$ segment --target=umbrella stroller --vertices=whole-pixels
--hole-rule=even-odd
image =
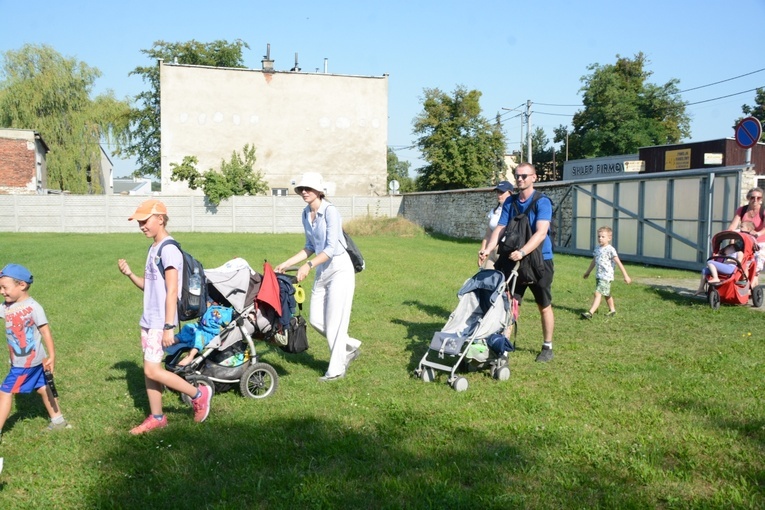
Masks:
[[[493,378],[504,381],[510,378],[510,371],[507,353],[514,348],[504,335],[515,323],[515,316],[511,314],[508,294],[506,290],[509,281],[514,289],[517,272],[513,272],[507,281],[502,271],[494,270],[482,270],[466,281],[458,292],[459,303],[442,329],[434,334],[428,350],[421,360],[414,374],[427,383],[435,379],[436,371],[443,371],[449,374],[447,381],[456,391],[465,391],[469,384],[465,377],[457,375],[457,370],[461,367],[471,371],[490,367]]]
[[[278,281],[270,265],[265,262],[263,275],[253,271],[245,260],[236,258],[219,267],[205,271],[209,297],[220,305],[210,307],[210,312],[215,313],[221,306],[230,308],[231,319],[220,324],[219,330],[189,363],[182,365],[178,364],[190,351],[189,345],[175,344],[166,350],[165,364],[167,369],[173,371],[195,386],[205,385],[215,392],[224,392],[237,385],[244,396],[256,399],[264,398],[273,394],[278,386],[278,375],[271,365],[259,361],[253,338],[268,340],[279,331],[282,311]],[[179,337],[188,326],[201,330],[211,322],[206,313],[197,324],[183,326]]]

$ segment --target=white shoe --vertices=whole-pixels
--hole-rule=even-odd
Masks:
[[[346,370],[351,363],[351,362],[358,358],[360,354],[360,350],[361,349],[357,348],[348,352],[346,355],[346,360],[345,364],[346,368]]]

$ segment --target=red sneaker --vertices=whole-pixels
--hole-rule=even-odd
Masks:
[[[156,429],[163,428],[167,426],[167,417],[163,415],[162,419],[159,420],[150,415],[139,425],[130,430],[130,434],[135,435],[139,435],[150,431]]]
[[[198,398],[192,399],[192,404],[194,411],[194,420],[197,422],[203,422],[208,417],[212,395],[210,388],[205,385],[199,385],[200,396]]]

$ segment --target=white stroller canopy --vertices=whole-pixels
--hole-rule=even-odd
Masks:
[[[236,258],[227,262],[221,267],[210,269],[205,269],[205,275],[208,282],[214,286],[230,303],[237,313],[241,313],[246,306],[246,297],[249,287],[251,275],[256,274],[245,260],[241,258]]]

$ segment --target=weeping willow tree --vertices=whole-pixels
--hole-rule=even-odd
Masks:
[[[117,100],[111,91],[91,99],[94,81],[101,75],[99,70],[75,59],[62,56],[50,46],[29,44],[16,51],[5,51],[0,72],[0,127],[35,130],[40,133],[50,149],[47,159],[49,188],[81,194],[102,192],[99,176],[101,172],[100,142],[105,139],[118,141],[124,137],[129,117],[129,102]]]

